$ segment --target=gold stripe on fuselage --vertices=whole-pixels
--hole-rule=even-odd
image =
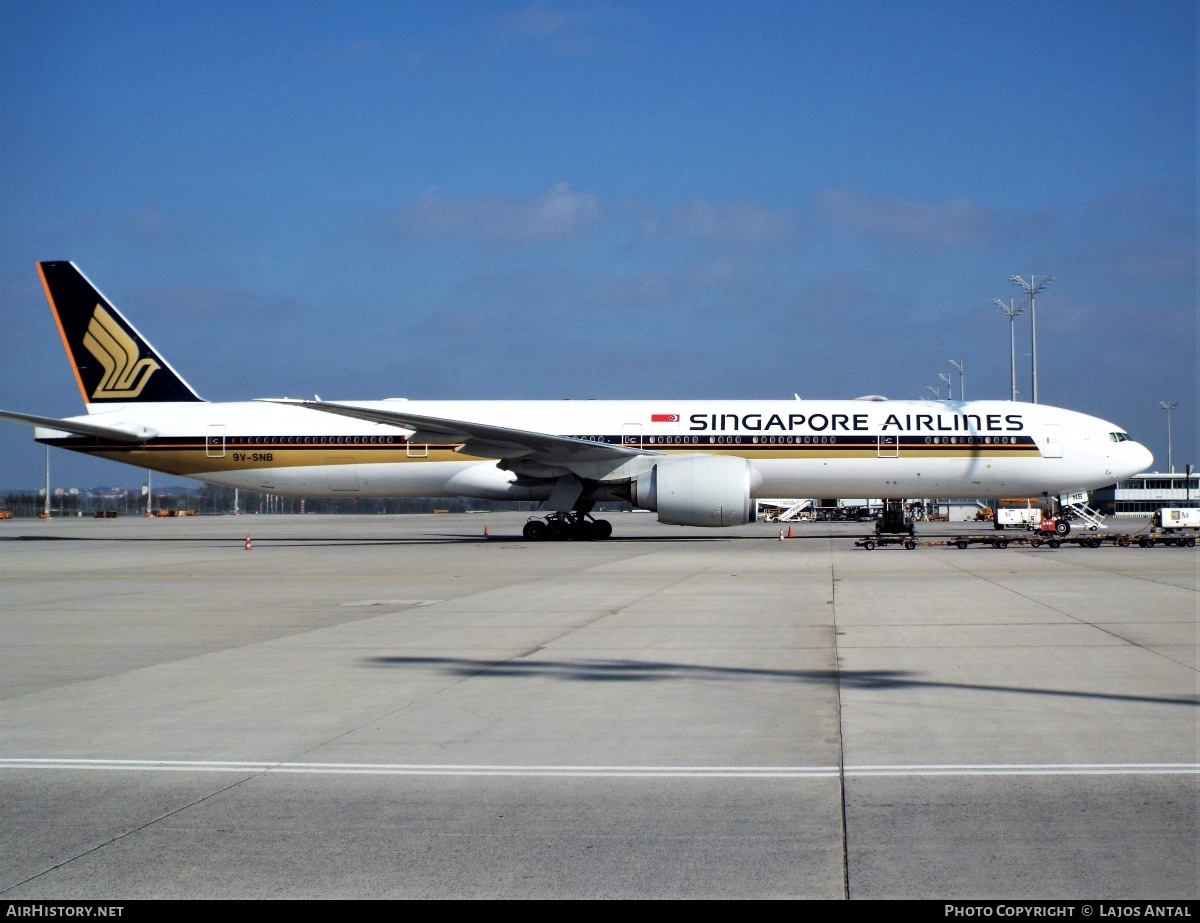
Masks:
[[[74,447],[68,438],[51,443],[91,455],[181,476],[258,469],[319,467],[354,464],[419,464],[429,462],[481,462],[493,460],[456,451],[456,444],[430,445],[418,444],[284,444],[261,442],[226,445],[223,455],[209,455],[211,448],[202,440],[128,446],[99,445]],[[970,459],[1041,458],[1041,453],[1034,444],[972,445],[902,445],[898,455],[880,456],[876,448],[833,444],[705,444],[654,445],[652,450],[668,457],[696,454],[727,454],[754,460],[825,460]]]
[[[360,445],[282,446],[238,446],[236,451],[227,450],[223,456],[208,456],[204,443],[191,446],[173,445],[169,446],[99,447],[79,450],[87,454],[166,473],[184,476],[258,469],[320,467],[339,465],[386,464],[412,464],[436,461],[447,462],[489,461],[487,459],[455,452],[452,446],[430,446],[427,455],[410,456],[403,445],[364,446]]]

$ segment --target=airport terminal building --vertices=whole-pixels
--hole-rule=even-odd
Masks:
[[[1090,505],[1106,516],[1125,517],[1148,517],[1162,507],[1200,508],[1200,473],[1187,473],[1143,472],[1121,482],[1091,492]]]

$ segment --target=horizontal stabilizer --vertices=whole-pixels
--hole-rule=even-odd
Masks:
[[[0,418],[33,426],[46,428],[75,435],[96,437],[131,444],[142,443],[157,436],[158,432],[145,427],[131,427],[127,429],[103,426],[91,423],[0,410]]]

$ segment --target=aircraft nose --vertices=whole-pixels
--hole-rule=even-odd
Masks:
[[[1152,453],[1141,444],[1134,444],[1133,449],[1134,449],[1132,463],[1137,465],[1134,473],[1139,473],[1150,469],[1154,460]]]

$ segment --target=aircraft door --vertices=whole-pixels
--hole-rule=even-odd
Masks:
[[[1047,458],[1059,458],[1063,457],[1062,437],[1062,426],[1059,424],[1044,424],[1044,433],[1043,456]]]
[[[881,458],[896,458],[899,454],[899,436],[895,435],[884,435],[882,434],[878,436],[877,449],[877,455]]]
[[[629,448],[643,448],[642,427],[641,423],[627,423],[622,425],[622,445]]]
[[[220,458],[225,456],[225,427],[221,423],[207,426],[207,431],[205,443],[206,451],[206,457],[213,458]]]

